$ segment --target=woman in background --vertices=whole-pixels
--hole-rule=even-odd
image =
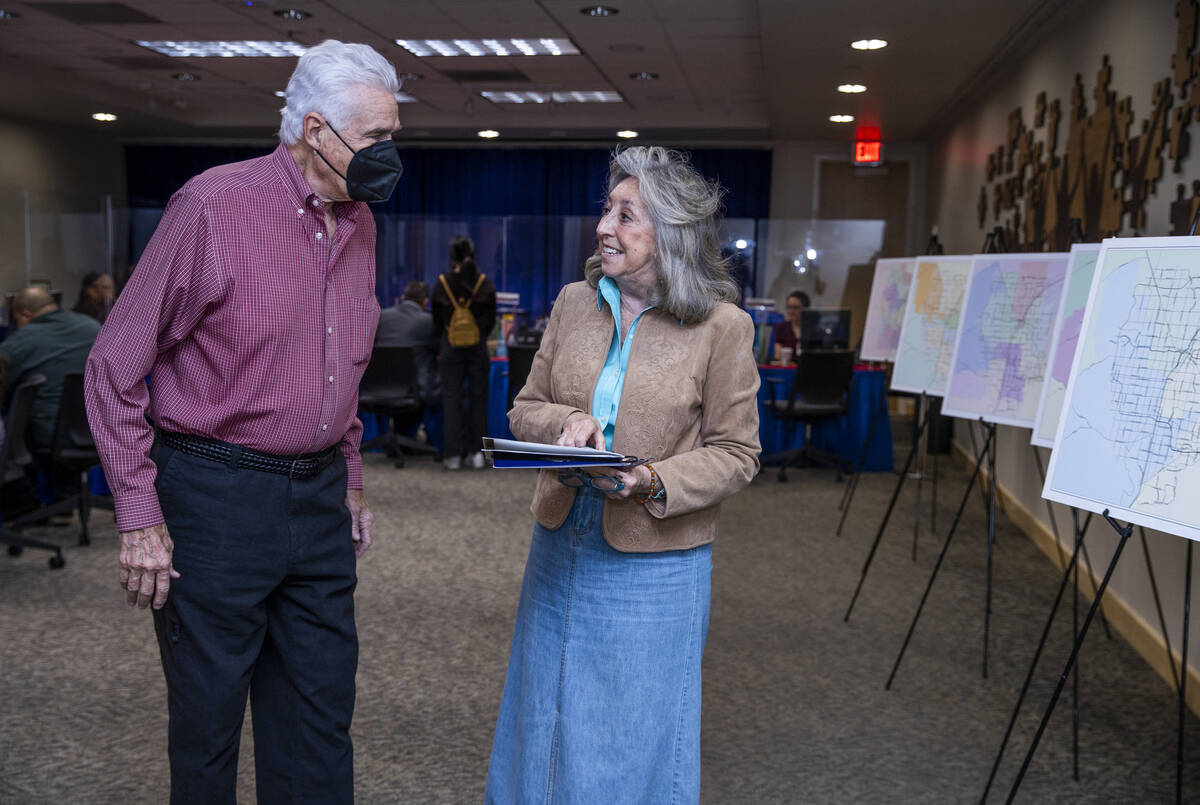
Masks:
[[[585,265],[586,279],[561,290],[526,383],[509,414],[512,431],[519,440],[610,449],[646,462],[611,474],[540,470],[531,506],[536,522],[525,572],[485,794],[488,803],[694,803],[699,802],[701,663],[708,623],[712,552],[721,501],[747,485],[758,471],[758,371],[752,350],[755,326],[736,304],[738,292],[721,255],[717,232],[720,195],[678,153],[657,147],[635,147],[616,153],[610,164],[607,205],[597,227],[598,249]]]
[[[73,311],[90,317],[102,324],[113,306],[115,295],[114,281],[110,275],[96,272],[88,272],[82,279],[79,297]]]
[[[801,335],[802,312],[810,306],[810,301],[806,292],[799,290],[795,290],[787,297],[785,311],[785,320],[776,325],[773,332],[774,349],[777,355],[780,347],[791,348],[793,356],[799,353],[798,347]]]
[[[450,270],[439,277],[432,291],[432,311],[434,331],[441,338],[438,363],[444,414],[444,439],[443,460],[446,470],[459,470],[465,458],[467,466],[478,469],[485,467],[481,439],[486,435],[489,375],[489,355],[486,341],[496,322],[496,290],[491,280],[480,273],[475,262],[474,244],[469,237],[458,235],[450,241]],[[450,329],[456,306],[468,310],[478,330],[478,341],[473,345],[457,346],[451,344]],[[463,410],[464,384],[466,390],[468,412],[464,422]]]

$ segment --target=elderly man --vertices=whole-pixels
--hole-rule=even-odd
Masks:
[[[51,447],[62,394],[64,376],[83,371],[86,360],[101,326],[93,319],[73,312],[61,310],[50,293],[40,287],[29,287],[18,293],[12,303],[12,318],[17,330],[0,345],[0,351],[5,361],[5,400],[26,379],[35,374],[46,376],[46,381],[39,389],[34,402],[29,431],[30,444],[34,449],[47,450]]]
[[[190,180],[175,195],[127,286],[102,329],[86,368],[89,419],[114,493],[121,541],[119,579],[129,604],[152,607],[168,692],[172,803],[234,803],[240,729],[249,692],[253,716],[259,802],[351,803],[353,796],[351,721],[354,705],[357,640],[353,609],[356,563],[371,543],[372,517],[362,493],[357,388],[371,352],[379,308],[374,296],[376,226],[364,202],[387,199],[401,174],[392,134],[399,128],[395,68],[369,46],[328,41],[306,51],[289,80],[278,148],[268,156],[212,169]]]

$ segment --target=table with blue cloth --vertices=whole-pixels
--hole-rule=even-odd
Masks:
[[[886,372],[863,365],[855,368],[848,414],[837,420],[813,427],[813,441],[816,448],[844,457],[851,463],[857,460],[870,428],[872,417],[885,405],[862,468],[867,471],[889,471],[893,469],[892,437],[890,423],[886,410]],[[766,404],[769,400],[768,377],[783,380],[776,390],[780,398],[786,399],[795,368],[778,366],[759,366],[761,384],[758,396],[760,407],[760,436],[763,456],[804,446],[804,425],[777,421],[768,413]],[[490,365],[487,434],[494,437],[513,438],[508,425],[508,363],[505,357],[493,357]],[[438,407],[425,411],[424,424],[431,444],[440,450],[442,443],[442,412]],[[364,425],[364,441],[388,428],[387,417],[376,417],[360,412]]]
[[[872,418],[879,416],[862,469],[866,471],[891,471],[893,467],[892,434],[887,409],[887,372],[862,364],[855,367],[850,396],[849,411],[839,419],[813,425],[813,446],[817,449],[843,457],[853,468],[870,431]],[[795,368],[775,365],[759,366],[761,385],[758,396],[760,408],[760,437],[764,456],[804,447],[805,427],[803,423],[777,420],[769,412],[770,393],[768,379],[780,380],[775,389],[776,399],[787,400]]]

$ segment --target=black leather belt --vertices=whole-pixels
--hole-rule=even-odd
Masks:
[[[161,430],[156,432],[158,440],[167,447],[193,456],[252,470],[284,475],[294,479],[311,479],[332,463],[336,454],[336,445],[320,452],[288,456],[269,454],[204,437]]]

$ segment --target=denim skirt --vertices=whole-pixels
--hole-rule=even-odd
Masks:
[[[591,489],[581,489],[564,524],[554,531],[536,525],[524,576],[506,680],[491,755],[485,797],[487,803],[581,803],[695,803],[699,802],[700,762],[701,662],[709,619],[712,545],[681,551],[639,554],[617,552],[606,543],[600,529],[604,497]]]

